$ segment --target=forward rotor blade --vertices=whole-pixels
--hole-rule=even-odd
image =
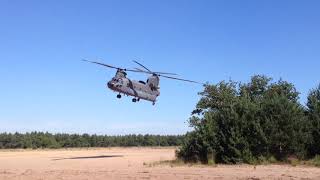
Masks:
[[[184,79],[173,77],[161,75],[159,76],[163,77],[176,80],[184,81],[194,83],[205,85],[206,84],[202,83],[190,80]]]
[[[84,61],[96,64],[107,67],[120,70],[128,71],[132,72],[136,72],[141,73],[139,70],[125,69],[117,67],[116,67],[102,63],[93,61],[91,61],[83,59],[83,61]]]
[[[142,67],[149,72],[151,73],[153,72],[146,67],[140,63],[134,60],[133,62],[134,62]]]
[[[120,68],[109,65],[98,62],[86,60],[87,59],[83,59],[83,61],[84,61],[96,64],[100,65],[111,68],[118,69],[122,69]]]

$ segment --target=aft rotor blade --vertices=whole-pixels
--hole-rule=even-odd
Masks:
[[[144,73],[151,74],[163,75],[161,74],[166,75],[177,75],[175,76],[179,75],[174,73],[158,72],[150,72],[143,70],[139,68],[135,68],[135,69]]]
[[[136,70],[129,69],[125,69],[117,67],[116,67],[102,63],[94,61],[91,61],[83,59],[83,61],[84,61],[96,64],[107,67],[120,70],[128,71],[132,72],[136,72],[141,73],[140,71]]]
[[[146,67],[140,63],[134,60],[133,62],[134,62],[139,65],[145,69],[149,72],[151,73],[153,72]]]
[[[152,74],[152,72],[146,71],[139,68],[133,68],[136,70],[150,74]]]
[[[205,85],[206,84],[202,83],[190,80],[184,79],[173,77],[161,75],[159,76],[163,77],[176,80],[184,81],[194,83]]]
[[[159,74],[162,75],[160,74],[168,75],[172,75],[177,76],[179,75],[174,73],[160,72],[154,72],[155,74]]]

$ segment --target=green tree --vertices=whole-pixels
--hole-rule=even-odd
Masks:
[[[308,96],[308,100],[307,104],[308,110],[308,118],[311,123],[312,124],[310,128],[312,136],[312,141],[309,146],[308,151],[309,151],[309,155],[313,156],[317,154],[320,154],[320,83],[317,88],[311,90]]]
[[[306,144],[310,141],[310,137],[308,129],[309,126],[304,114],[304,107],[298,102],[299,94],[296,90],[293,84],[287,82],[282,80],[272,83],[272,79],[265,76],[256,75],[252,77],[250,82],[246,84],[234,82],[221,82],[215,85],[207,85],[204,90],[200,94],[202,97],[198,103],[196,108],[193,112],[193,116],[190,120],[190,126],[194,128],[194,131],[188,134],[183,145],[177,153],[177,156],[187,161],[200,161],[206,163],[212,158],[217,162],[228,163],[249,163],[254,162],[262,156],[274,156],[281,160],[286,159],[289,155],[294,155],[300,158],[304,158],[306,154]]]

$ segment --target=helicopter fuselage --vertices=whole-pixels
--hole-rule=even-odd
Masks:
[[[153,102],[154,103],[160,94],[159,90],[151,88],[148,84],[142,81],[137,81],[131,80],[124,76],[119,76],[118,72],[116,76],[110,80],[107,84],[108,88],[120,94],[123,94],[134,97],[134,103],[137,99],[138,102],[141,99]],[[117,96],[120,97],[122,96]]]

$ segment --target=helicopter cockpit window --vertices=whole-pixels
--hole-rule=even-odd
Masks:
[[[122,79],[118,79],[117,81],[119,84],[123,84],[123,80]]]

